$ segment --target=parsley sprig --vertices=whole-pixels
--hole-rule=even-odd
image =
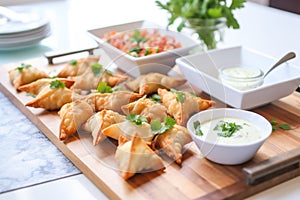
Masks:
[[[173,89],[170,90],[170,91],[176,94],[176,101],[182,103],[184,102],[186,98],[186,94],[184,92]]]
[[[242,126],[232,122],[226,122],[222,120],[220,120],[216,125],[213,130],[218,131],[217,135],[223,137],[231,137],[234,133],[242,128]]]
[[[14,68],[20,72],[24,69],[26,69],[32,67],[32,65],[23,63],[21,63],[21,66]]]
[[[110,93],[114,92],[113,88],[106,84],[108,83],[104,82],[100,82],[97,87],[97,91],[100,93]]]
[[[172,128],[173,128],[173,127],[176,123],[175,119],[174,119],[170,117],[165,117],[164,120],[164,122],[160,122],[159,120],[153,120],[150,125],[151,125],[151,129],[154,134],[161,134]]]
[[[204,135],[201,129],[201,125],[199,121],[195,121],[193,124],[193,126],[195,130],[195,134],[199,136],[203,136]]]
[[[98,77],[102,74],[103,70],[103,66],[99,63],[95,63],[91,65],[91,68],[93,73],[95,77]]]
[[[50,87],[51,89],[64,88],[66,87],[64,83],[58,80],[57,80],[50,82]]]
[[[288,124],[278,123],[276,119],[271,119],[270,122],[272,126],[272,132],[275,132],[277,128],[277,125],[280,129],[285,130],[291,130],[291,126]]]
[[[143,122],[146,123],[148,123],[147,119],[146,118],[146,117],[134,114],[128,114],[126,117],[127,120],[131,122],[137,124],[135,125],[141,126]]]

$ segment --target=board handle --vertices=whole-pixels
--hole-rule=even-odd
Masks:
[[[94,54],[94,50],[100,47],[97,45],[95,46],[89,48],[79,49],[78,49],[66,51],[54,51],[45,53],[44,55],[47,59],[48,60],[48,64],[53,64],[53,59],[59,57],[65,56],[77,53],[86,52],[86,51],[90,54],[88,55],[92,55]]]
[[[243,172],[245,176],[246,180],[247,185],[256,185],[265,181],[270,180],[274,178],[284,174],[288,172],[296,171],[300,172],[300,148],[296,148],[296,149],[289,151],[256,164],[243,168]]]

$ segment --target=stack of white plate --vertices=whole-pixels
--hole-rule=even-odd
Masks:
[[[48,20],[37,15],[32,13],[17,14],[18,19],[14,16],[10,18],[4,15],[1,15],[0,11],[0,50],[8,50],[22,48],[34,45],[41,41],[43,39],[49,36],[51,33],[50,25]]]

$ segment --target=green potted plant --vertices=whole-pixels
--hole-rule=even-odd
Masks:
[[[165,2],[159,1],[157,0],[156,3],[160,8],[166,10],[170,15],[168,22],[168,27],[173,24],[174,24],[175,20],[180,19],[181,21],[178,26],[176,30],[181,31],[185,27],[189,28],[193,30],[198,34],[199,38],[205,45],[207,49],[212,49],[216,48],[217,41],[222,38],[222,30],[226,27],[236,29],[240,28],[239,24],[232,11],[244,7],[245,0],[233,0],[229,1],[225,0],[169,0]]]

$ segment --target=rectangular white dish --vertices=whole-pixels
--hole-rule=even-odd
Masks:
[[[94,38],[117,66],[120,69],[132,76],[135,77],[151,72],[157,72],[165,74],[175,65],[175,59],[186,55],[194,48],[200,44],[186,34],[167,30],[164,28],[150,22],[144,21],[138,21],[124,24],[106,27],[97,29],[89,30],[88,33]],[[172,50],[142,57],[134,57],[129,55],[118,49],[106,42],[102,39],[104,35],[112,31],[120,32],[125,31],[131,31],[137,29],[145,29],[150,30],[157,29],[159,34],[173,37],[176,41],[181,43],[182,47]]]
[[[176,59],[176,62],[184,75],[190,83],[219,100],[233,107],[243,109],[249,109],[263,105],[286,96],[290,94],[297,89],[300,83],[300,68],[290,64],[287,62],[275,69],[264,79],[264,83],[259,87],[247,90],[240,90],[226,84],[223,84],[219,77],[219,73],[218,68],[230,66],[254,66],[259,68],[265,73],[276,61],[276,59],[269,56],[263,55],[262,53],[243,47],[239,46],[237,47],[233,47],[221,49],[216,49],[187,56]]]

